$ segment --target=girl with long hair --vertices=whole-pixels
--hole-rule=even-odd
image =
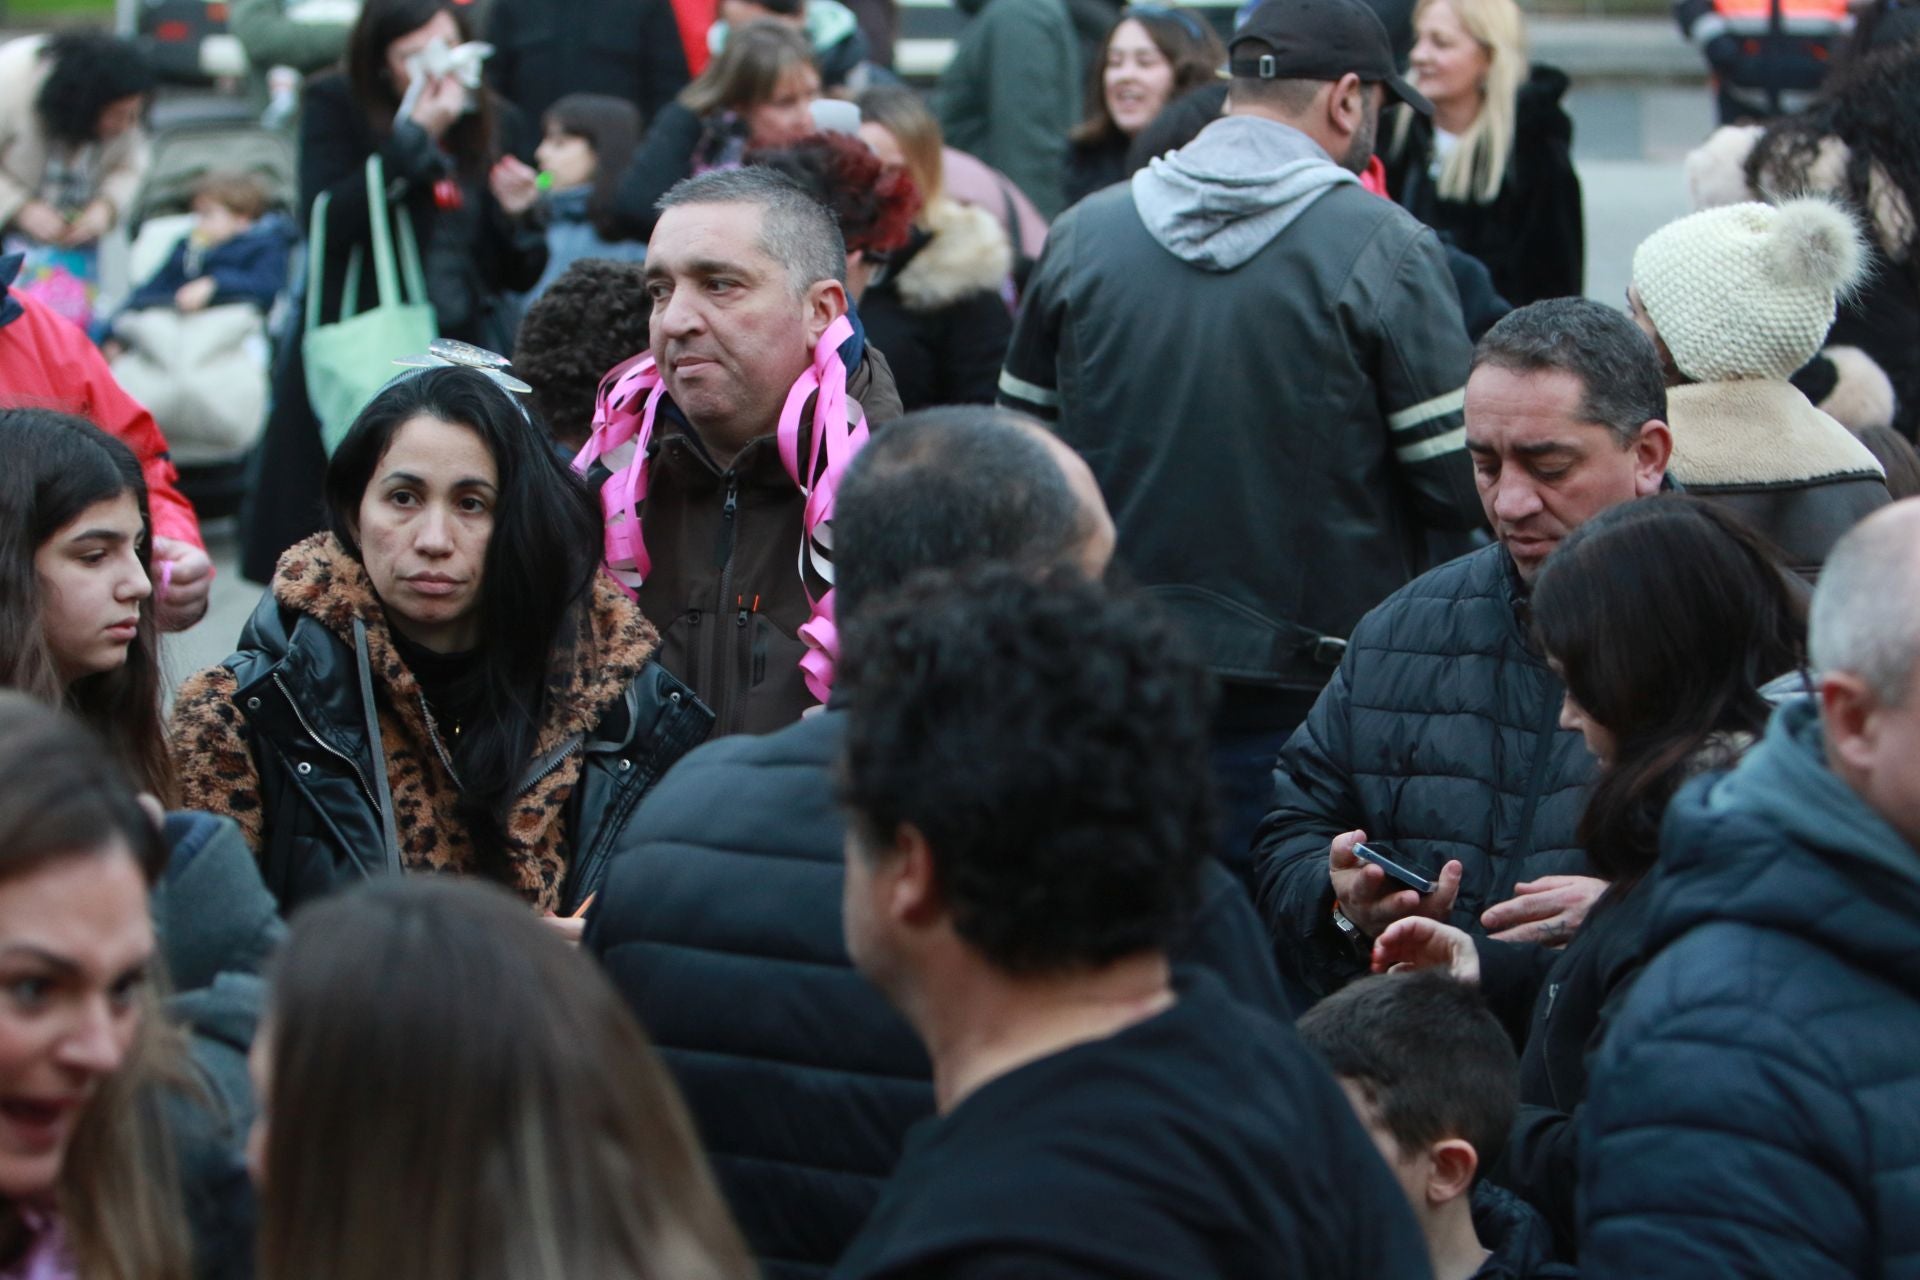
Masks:
[[[183,1053],[178,1038],[157,1015],[153,986],[159,965],[147,898],[167,860],[167,851],[118,764],[83,725],[19,692],[0,692],[0,1232],[0,1274],[59,1280],[186,1280],[191,1273],[187,1220],[157,1091],[178,1080]]]
[[[1223,44],[1202,16],[1174,4],[1147,3],[1127,6],[1106,36],[1088,76],[1086,113],[1081,123],[1071,132],[1064,187],[1068,205],[1128,177],[1127,156],[1130,144],[1170,101],[1221,76],[1227,56]]]
[[[534,128],[517,110],[485,87],[470,88],[457,69],[436,73],[436,53],[472,41],[472,8],[449,0],[367,0],[349,37],[345,71],[314,78],[304,93],[299,151],[302,225],[322,192],[329,196],[323,236],[323,273],[305,285],[319,291],[322,324],[338,319],[355,258],[372,261],[366,169],[369,156],[380,156],[393,219],[407,219],[420,250],[426,286],[440,336],[508,351],[520,310],[511,296],[534,286],[547,264],[547,240],[531,214],[538,199]],[[243,573],[255,581],[268,581],[280,551],[315,531],[325,454],[307,393],[300,334],[285,342],[290,357],[279,362],[257,483],[244,513]],[[359,268],[357,310],[373,306],[377,289],[374,270]]]
[[[1434,105],[1431,119],[1404,107],[1398,110],[1385,151],[1389,191],[1400,204],[1489,269],[1496,292],[1517,307],[1549,297],[1580,295],[1584,272],[1584,227],[1579,183],[1570,154],[1572,122],[1560,104],[1569,82],[1558,69],[1528,65],[1523,14],[1514,0],[1421,0],[1414,10],[1415,43],[1409,64],[1413,83]]]
[[[638,146],[641,124],[638,109],[623,99],[604,94],[578,93],[559,98],[544,114],[542,140],[535,154],[544,181],[551,185],[544,202],[547,218],[548,264],[529,295],[529,302],[536,299],[574,263],[586,257],[629,262],[644,261],[645,245],[621,239],[613,208],[616,189]]]
[[[662,771],[707,733],[712,714],[652,660],[658,635],[629,599],[600,572],[601,514],[585,483],[558,458],[507,389],[475,367],[435,367],[399,376],[368,403],[332,458],[324,480],[329,528],[287,551],[235,654],[183,683],[173,713],[173,744],[186,804],[235,818],[260,857],[265,878],[284,910],[365,875],[424,870],[466,872],[507,884],[577,935],[582,913],[628,825],[635,803]]]
[[[0,410],[0,569],[0,685],[72,711],[99,733],[143,789],[170,804],[176,791],[160,713],[162,687],[151,569],[151,530],[146,487],[138,461],[124,444],[82,419],[36,408]]]
[[[1791,696],[1777,681],[1800,670],[1804,653],[1804,606],[1773,551],[1735,517],[1699,499],[1669,494],[1622,504],[1585,523],[1564,541],[1542,569],[1530,600],[1539,644],[1567,685],[1560,724],[1580,732],[1601,766],[1578,829],[1591,866],[1609,885],[1564,950],[1481,939],[1423,916],[1394,923],[1375,940],[1375,971],[1442,967],[1479,984],[1510,1026],[1528,1026],[1521,1068],[1522,1112],[1506,1157],[1508,1185],[1544,1211],[1569,1257],[1573,1246],[1577,1156],[1574,1115],[1586,1096],[1586,1063],[1638,975],[1663,815],[1680,785],[1701,772],[1729,767],[1763,732],[1777,696]]]
[[[266,1029],[254,1044],[253,1069],[263,1107],[249,1146],[249,1164],[261,1189],[260,1274],[263,1280],[577,1280],[748,1280],[754,1268],[719,1196],[676,1088],[618,994],[589,960],[547,933],[508,895],[488,887],[428,879],[363,887],[301,914],[273,968]]]
[[[733,33],[703,73],[652,120],[645,139],[621,181],[613,204],[618,225],[629,238],[648,241],[659,216],[657,203],[676,182],[710,169],[739,167],[748,148],[782,147],[815,131],[810,106],[820,94],[821,82],[812,46],[803,33],[774,19],[750,22]]]

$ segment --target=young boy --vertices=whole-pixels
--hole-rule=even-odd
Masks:
[[[266,312],[285,285],[292,229],[284,217],[267,214],[268,192],[252,175],[215,172],[199,181],[190,204],[195,219],[193,229],[174,249],[161,269],[127,299],[124,311],[167,306],[189,314],[217,304],[250,302]]]
[[[1518,1063],[1510,1039],[1474,989],[1438,972],[1374,977],[1352,984],[1314,1007],[1297,1024],[1300,1035],[1323,1056],[1407,1197],[1426,1238],[1435,1280],[1551,1280],[1577,1274],[1551,1258],[1551,1232],[1536,1211],[1506,1190],[1478,1181],[1479,1170],[1498,1160],[1518,1110]]]

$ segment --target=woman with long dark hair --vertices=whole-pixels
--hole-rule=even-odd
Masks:
[[[652,660],[658,636],[633,603],[599,571],[602,541],[599,505],[502,386],[477,368],[443,367],[403,375],[378,394],[357,419],[330,462],[325,483],[329,529],[288,550],[235,655],[187,680],[174,707],[173,742],[186,803],[235,818],[260,856],[266,880],[285,910],[358,877],[402,870],[465,871],[509,885],[539,909],[575,917],[591,897],[641,795],[678,756],[705,736],[712,715]]]
[[[1173,99],[1220,78],[1227,56],[1221,41],[1202,16],[1174,4],[1148,3],[1126,7],[1104,39],[1088,76],[1086,117],[1071,133],[1063,187],[1068,205],[1128,177],[1127,156],[1132,141]]]
[[[1480,985],[1511,1026],[1522,1023],[1531,1008],[1521,1068],[1522,1112],[1505,1160],[1505,1181],[1547,1214],[1567,1257],[1573,1249],[1577,1154],[1574,1115],[1586,1096],[1586,1063],[1642,967],[1640,950],[1660,854],[1659,825],[1679,785],[1698,772],[1728,767],[1759,737],[1773,709],[1768,684],[1799,669],[1803,659],[1804,609],[1773,552],[1738,519],[1703,501],[1675,495],[1622,504],[1585,523],[1562,543],[1541,571],[1531,602],[1539,642],[1567,686],[1560,724],[1580,731],[1601,766],[1578,830],[1590,863],[1610,885],[1563,951],[1474,939],[1460,929],[1421,917],[1398,921],[1375,940],[1375,971],[1443,967]]]
[[[0,572],[0,685],[72,711],[99,733],[143,789],[170,803],[174,794],[173,773],[160,716],[161,686],[151,567],[151,530],[146,487],[138,462],[126,446],[86,421],[39,408],[0,409]]]
[[[153,73],[135,45],[104,32],[74,31],[50,37],[24,37],[0,46],[0,230],[21,235],[38,244],[74,247],[91,245],[126,216],[144,173],[150,148],[140,123],[154,85]]]
[[[784,146],[814,131],[810,107],[822,87],[813,49],[804,33],[775,20],[762,20],[742,26],[701,74],[650,122],[646,137],[620,182],[614,204],[619,227],[629,238],[649,240],[658,217],[657,202],[677,182],[710,169],[739,167],[747,149]]]
[[[300,179],[303,219],[321,193],[328,195],[322,277],[306,281],[307,290],[320,289],[322,323],[337,319],[352,257],[360,257],[358,308],[375,303],[365,162],[377,152],[382,161],[391,211],[408,219],[417,241],[440,336],[506,351],[518,311],[507,295],[531,288],[547,263],[546,237],[528,215],[537,202],[534,130],[516,109],[485,88],[470,88],[457,70],[434,73],[435,54],[472,40],[471,8],[447,0],[367,0],[350,36],[345,72],[315,78],[306,89],[301,120]],[[320,526],[319,476],[326,470],[320,435],[306,392],[306,374],[298,332],[284,343],[257,479],[245,515],[242,571],[257,582],[269,579],[279,553]]]
[[[248,1153],[263,1201],[260,1237],[261,1280],[573,1280],[748,1280],[754,1269],[722,1202],[674,1084],[619,996],[591,961],[544,932],[506,893],[476,885],[425,880],[368,886],[318,906],[298,918],[270,979],[268,1026],[253,1052],[256,1087],[264,1103]]]
[[[638,145],[641,125],[638,109],[623,99],[603,94],[580,93],[563,96],[546,111],[536,159],[549,191],[545,201],[549,255],[547,267],[530,293],[530,302],[542,293],[575,262],[586,257],[633,262],[645,260],[645,244],[621,239],[613,207],[616,191]]]
[[[147,897],[167,862],[167,851],[118,765],[96,736],[64,714],[17,692],[0,691],[0,990],[0,1200],[0,1274],[56,1280],[186,1280],[192,1274],[187,1226],[168,1128],[157,1105],[159,1092],[179,1079],[184,1059],[179,1037],[157,1016],[154,983],[159,965]]]

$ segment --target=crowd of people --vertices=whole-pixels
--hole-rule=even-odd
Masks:
[[[1877,22],[1806,112],[1717,131],[1687,163],[1695,210],[1644,239],[1620,300],[1581,297],[1586,246],[1561,73],[1531,64],[1513,0],[1261,0],[1227,36],[1179,6],[983,0],[932,103],[890,74],[891,12],[828,0],[649,1],[615,34],[608,0],[367,0],[348,23],[241,0],[235,33],[299,75],[300,192],[285,208],[246,174],[206,175],[180,239],[122,308],[62,316],[48,273],[126,219],[152,80],[123,41],[69,34],[1,49],[0,177],[0,562],[0,1280],[749,1279],[1894,1277],[1912,1270],[1920,968],[1920,457],[1913,452],[1918,164],[1900,112],[1919,99],[1920,44]],[[151,313],[187,319],[228,309],[278,328],[240,568],[267,587],[225,659],[171,682],[160,637],[202,623],[214,570],[159,422],[117,377]]]

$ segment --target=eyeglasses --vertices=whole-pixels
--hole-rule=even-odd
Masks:
[[[1189,13],[1163,5],[1148,3],[1131,5],[1122,10],[1119,20],[1124,20],[1130,17],[1141,17],[1164,22],[1172,22],[1179,26],[1198,43],[1206,43],[1206,31],[1198,20]]]

